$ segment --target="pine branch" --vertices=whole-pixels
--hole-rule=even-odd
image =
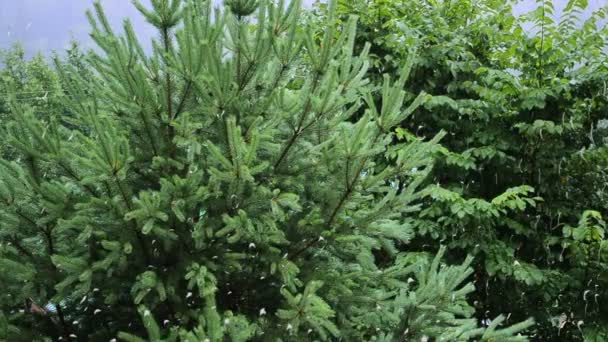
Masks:
[[[75,180],[77,184],[82,184],[81,178],[67,165],[62,161],[59,161],[58,165],[74,180]],[[100,197],[99,196],[93,188],[88,185],[84,184],[82,185],[92,196],[96,197]]]
[[[53,240],[52,233],[52,229],[47,226],[47,229],[41,229],[45,235],[47,243],[48,255],[49,259],[53,272],[53,278],[59,278],[59,273],[56,265],[52,262],[51,257],[56,253]],[[61,310],[61,305],[57,305],[57,312],[63,331],[64,338],[69,339],[70,329],[65,319],[65,316],[62,309]]]
[[[320,239],[312,239],[312,240],[305,245],[305,246],[298,250],[294,253],[288,255],[289,260],[294,260],[300,255],[309,249],[313,247],[321,241],[323,241]]]
[[[151,124],[147,119],[145,114],[142,109],[137,112],[139,116],[144,125],[144,129],[149,140],[154,154],[155,156],[159,155],[157,146],[156,146],[154,138],[151,131]],[[135,78],[132,72],[131,68],[126,68],[126,73],[131,77],[127,79],[129,89],[131,94],[136,94],[133,86],[131,80]],[[143,109],[144,108],[143,104],[139,104],[138,98],[134,95],[134,99],[137,104]]]
[[[176,119],[182,112],[185,107],[185,105],[186,101],[189,96],[192,86],[193,83],[191,79],[187,79],[185,89],[184,91],[180,101],[177,107],[174,115],[174,119]]]
[[[23,213],[18,209],[16,207],[15,212],[19,217],[20,217],[24,219],[34,226],[34,227],[39,228],[40,228],[38,224],[32,219]]]
[[[173,119],[172,106],[172,85],[171,76],[169,70],[168,63],[170,50],[169,31],[169,27],[162,27],[162,38],[164,46],[165,58],[165,64],[166,70],[165,68],[166,86],[166,93],[167,111],[168,117],[171,121]]]
[[[348,183],[345,190],[339,200],[336,206],[328,219],[325,224],[326,227],[330,227],[333,223],[339,211],[342,207],[348,198],[351,194],[358,177],[356,175],[352,182]],[[321,239],[313,239],[303,247],[294,253],[290,255],[289,259],[294,260],[295,258],[309,249],[315,246],[323,240]],[[361,174],[360,170],[357,174]],[[362,163],[363,165],[366,163]]]
[[[329,228],[333,223],[339,212],[342,208],[346,201],[352,193],[364,167],[368,160],[368,157],[365,157],[362,161],[357,171],[354,176],[353,180],[350,182],[347,181],[346,188],[339,200],[336,206],[328,219],[324,225]],[[299,255],[303,253],[307,250],[313,247],[321,241],[321,239],[315,239],[310,242],[305,246],[296,252],[290,259],[293,260]],[[372,147],[377,141],[381,135],[382,131],[379,129],[373,140]],[[347,157],[347,168],[349,163],[350,157]],[[346,174],[348,177],[348,170]]]
[[[143,254],[146,265],[150,265],[151,259],[146,246],[145,241],[141,233],[137,228],[136,224],[132,220],[131,222],[132,229],[140,246],[141,250]],[[123,189],[122,183],[115,175],[114,179],[120,194],[127,207],[129,211],[133,210],[131,201],[129,199],[124,188]]]
[[[144,128],[145,130],[151,145],[154,155],[157,156],[159,155],[158,149],[156,146],[154,138],[150,130],[150,124],[146,118],[144,112],[140,110],[139,112],[138,110],[138,116],[139,114],[140,118],[144,124]]]
[[[35,183],[38,185],[40,184],[40,176],[38,168],[36,162],[36,158],[32,156],[26,156],[26,161],[29,167],[30,172]]]
[[[303,133],[302,126],[305,120],[312,108],[312,96],[316,90],[317,87],[320,80],[321,72],[320,70],[316,69],[312,83],[312,87],[310,96],[308,96],[304,109],[298,121],[297,127],[295,127],[292,135],[283,149],[278,159],[273,166],[276,171],[287,155],[289,151],[293,146],[298,137]]]
[[[239,13],[239,15],[237,15],[237,29],[236,54],[236,68],[237,68],[236,72],[237,84],[239,85],[239,89],[241,89],[241,43],[242,45],[241,38],[241,31],[242,17]]]
[[[10,240],[13,245],[14,245],[16,249],[22,253],[24,255],[30,258],[34,258],[33,257],[32,253],[22,246],[19,241],[15,238],[13,238]]]
[[[274,79],[271,86],[265,89],[264,90],[264,95],[261,97],[266,97],[267,99],[265,103],[262,107],[264,109],[261,111],[266,111],[272,102],[273,97],[272,96],[274,91],[278,86],[286,71],[289,69],[287,65],[281,63],[281,67],[279,72],[278,72],[276,77]]]

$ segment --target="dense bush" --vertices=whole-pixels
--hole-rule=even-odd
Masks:
[[[440,151],[438,165],[429,181],[437,185],[414,224],[418,236],[413,245],[436,250],[438,241],[448,241],[448,258],[459,260],[464,252],[476,254],[477,317],[483,321],[488,313],[505,312],[516,318],[534,316],[537,322],[535,333],[539,339],[582,339],[581,330],[590,337],[600,333],[606,338],[607,312],[601,301],[607,295],[608,281],[604,234],[606,156],[605,121],[608,105],[605,85],[607,80],[606,47],[605,8],[583,21],[580,17],[587,1],[570,1],[559,18],[555,16],[552,1],[539,1],[537,9],[521,17],[513,16],[510,1],[450,1],[341,1],[339,9],[345,16],[354,13],[360,16],[357,44],[361,49],[366,42],[372,42],[371,54],[375,62],[369,72],[370,78],[380,79],[382,73],[395,73],[407,58],[414,59],[410,79],[405,88],[412,97],[423,91],[435,96],[436,101],[429,101],[401,126],[419,136],[431,136],[442,130],[449,132],[441,143],[447,150]]]

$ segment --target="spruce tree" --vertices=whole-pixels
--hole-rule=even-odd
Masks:
[[[408,218],[415,214],[428,191],[421,185],[431,170],[441,134],[429,139],[396,140],[394,128],[431,97],[423,93],[404,104],[404,87],[412,64],[409,58],[395,77],[386,76],[379,87],[367,82],[368,50],[353,56],[356,17],[339,27],[333,17],[333,1],[327,21],[320,28],[305,19],[298,1],[230,0],[223,10],[212,8],[208,0],[153,0],[151,9],[133,1],[141,13],[160,33],[150,53],[142,47],[128,19],[121,35],[114,33],[98,1],[88,15],[99,51],[86,57],[92,71],[85,74],[71,63],[55,62],[66,92],[61,101],[67,110],[38,117],[29,105],[11,100],[11,118],[3,122],[3,140],[18,150],[18,156],[0,161],[0,288],[0,337],[11,341],[50,340],[200,341],[415,340],[526,340],[517,333],[531,325],[531,320],[501,329],[502,316],[479,328],[466,296],[475,289],[469,281],[471,257],[455,267],[441,264],[443,249],[435,256],[407,250],[407,243],[413,233]]]

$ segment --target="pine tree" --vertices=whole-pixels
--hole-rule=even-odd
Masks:
[[[9,117],[10,107],[7,101],[9,94],[14,94],[14,101],[21,103],[27,103],[36,116],[45,116],[49,113],[56,113],[62,110],[61,102],[56,98],[62,95],[61,84],[58,75],[46,62],[44,56],[38,54],[28,60],[25,55],[25,50],[21,45],[17,44],[7,50],[0,52],[0,62],[2,66],[0,70],[0,122],[5,122]],[[0,157],[13,158],[15,150],[6,143],[6,138],[0,141]]]
[[[431,97],[423,93],[407,104],[403,89],[411,67],[410,59],[393,82],[387,75],[378,88],[364,79],[368,66],[368,50],[353,56],[356,17],[339,27],[331,14],[321,29],[305,19],[298,1],[230,0],[224,10],[212,9],[210,1],[153,0],[151,9],[134,0],[134,5],[160,33],[150,54],[141,46],[128,19],[122,35],[114,33],[98,1],[88,15],[100,53],[91,53],[86,60],[93,71],[85,76],[72,64],[55,62],[66,92],[61,99],[68,112],[40,117],[27,104],[11,101],[11,118],[3,123],[3,138],[18,150],[19,157],[0,161],[0,287],[0,337],[11,341],[45,339],[152,341],[347,340],[526,340],[516,334],[532,324],[531,320],[498,330],[504,319],[501,315],[486,327],[479,327],[466,297],[475,288],[469,281],[471,258],[456,266],[442,265],[443,248],[436,257],[420,252],[404,252],[413,233],[407,219],[420,209],[420,201],[427,192],[421,185],[431,170],[441,134],[429,139],[396,140],[394,128]]]

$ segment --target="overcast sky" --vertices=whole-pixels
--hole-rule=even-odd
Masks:
[[[88,37],[90,30],[89,25],[84,14],[86,9],[91,8],[92,0],[0,0],[0,49],[7,48],[16,42],[21,42],[25,48],[28,56],[40,51],[45,53],[54,50],[63,50],[73,38],[83,43],[84,47],[91,47],[92,43]],[[120,27],[122,20],[126,17],[131,18],[136,29],[147,40],[155,34],[154,29],[144,21],[128,0],[101,0],[110,20],[115,27]],[[515,9],[516,14],[524,13],[535,7],[535,0],[523,0]],[[590,0],[589,13],[603,5],[607,4],[608,0]],[[553,0],[558,13],[568,0]],[[307,7],[315,0],[304,0]],[[219,4],[223,0],[212,0]]]

